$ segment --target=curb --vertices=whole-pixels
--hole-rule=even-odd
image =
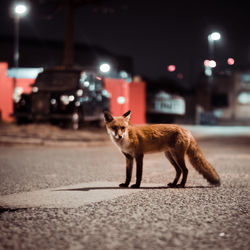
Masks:
[[[84,147],[89,146],[99,146],[108,145],[110,142],[107,140],[57,140],[49,140],[37,138],[28,138],[14,137],[16,138],[10,137],[12,138],[5,136],[0,136],[0,145],[3,146],[19,146],[17,145],[24,146],[24,145],[31,146],[60,146],[64,147],[71,146],[80,146]]]

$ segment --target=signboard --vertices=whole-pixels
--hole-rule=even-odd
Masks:
[[[15,78],[34,79],[35,79],[39,73],[43,71],[43,68],[10,68],[7,72],[8,77]]]
[[[173,95],[171,95],[165,92],[162,91],[155,95],[154,106],[154,111],[156,112],[169,114],[173,114],[184,115],[185,113],[185,102],[184,98],[179,96]]]

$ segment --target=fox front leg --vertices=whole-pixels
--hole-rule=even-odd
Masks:
[[[125,154],[126,160],[126,178],[125,183],[122,183],[118,186],[123,187],[128,187],[130,183],[132,174],[133,164],[133,157],[129,154],[123,152],[124,156]]]
[[[136,158],[136,183],[131,186],[131,188],[139,188],[141,183],[142,176],[143,166],[143,154],[139,155],[138,155],[134,158]]]

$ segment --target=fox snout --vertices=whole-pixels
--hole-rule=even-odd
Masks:
[[[114,138],[118,140],[122,139],[123,137],[124,139],[125,133],[124,132],[117,130],[119,131],[112,131],[113,133]]]
[[[119,139],[123,138],[124,137],[120,135],[116,135],[116,138]]]

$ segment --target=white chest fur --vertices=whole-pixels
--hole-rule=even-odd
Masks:
[[[118,140],[115,137],[115,135],[113,131],[109,129],[107,129],[107,130],[112,142],[116,145],[121,152],[127,153],[133,155],[134,153],[131,149],[128,137],[126,131],[122,139]]]

